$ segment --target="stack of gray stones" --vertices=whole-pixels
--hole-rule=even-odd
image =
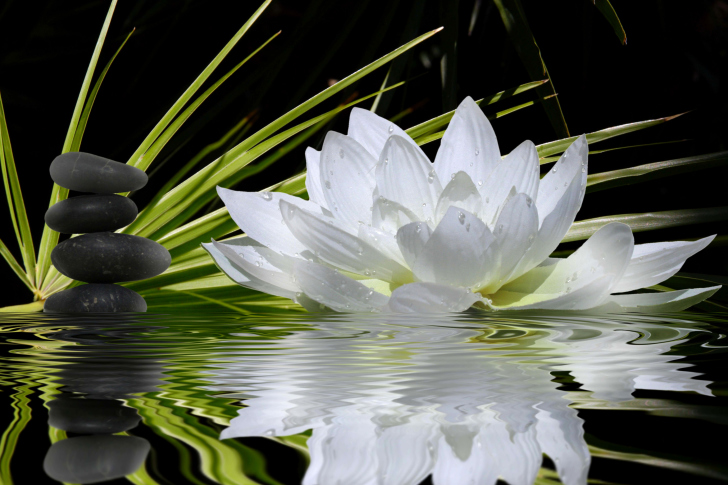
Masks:
[[[43,307],[45,312],[79,313],[144,312],[147,308],[146,302],[138,293],[114,283],[146,279],[163,273],[171,264],[171,256],[165,247],[144,237],[110,232],[126,226],[135,220],[139,210],[133,201],[116,193],[138,190],[147,184],[147,174],[135,167],[83,152],[70,152],[58,156],[50,165],[50,174],[55,183],[70,190],[92,194],[72,197],[54,204],[46,212],[45,221],[50,228],[61,233],[82,235],[65,240],[56,246],[51,254],[51,261],[57,270],[68,277],[88,284],[75,287],[50,296]]]

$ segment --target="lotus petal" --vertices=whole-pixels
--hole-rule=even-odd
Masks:
[[[664,242],[636,245],[629,265],[625,273],[613,290],[613,292],[626,292],[655,285],[669,278],[679,271],[686,259],[708,246],[716,236],[714,235],[692,242],[683,241],[673,242]]]
[[[372,215],[370,209],[373,191],[375,187],[374,170],[377,160],[373,157],[358,143],[350,137],[331,131],[326,136],[321,154],[320,171],[320,177],[324,185],[324,195],[327,205],[334,218],[346,223],[351,227],[356,228],[360,222],[370,222]]]
[[[489,121],[478,105],[470,97],[466,97],[457,108],[442,138],[440,147],[435,158],[435,170],[441,181],[450,180],[451,176],[460,171],[466,172],[479,188],[483,197],[489,195],[483,190],[485,181],[497,164],[501,161],[500,152],[495,134]]]

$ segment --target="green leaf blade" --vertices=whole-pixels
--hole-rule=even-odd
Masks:
[[[630,214],[613,215],[574,222],[562,242],[578,241],[587,239],[603,226],[613,222],[620,222],[629,225],[633,232],[640,232],[696,224],[728,220],[728,206],[709,208],[676,210]]]
[[[20,278],[32,287],[36,286],[35,270],[36,266],[36,259],[32,236],[14,159],[2,100],[0,97],[0,165],[2,170],[3,182],[14,231],[20,248],[25,270],[26,278]],[[17,269],[13,263],[18,264],[13,257],[10,261],[6,255],[6,259],[17,274]],[[7,249],[3,242],[3,248]],[[9,252],[7,254],[12,257]]]
[[[117,0],[112,0],[99,36],[80,91],[61,153],[65,153],[71,151],[72,146],[86,99],[96,65],[101,52],[117,2]],[[50,256],[51,252],[58,242],[59,233],[52,230],[46,224],[44,228],[39,249],[35,280],[38,287],[42,287],[48,271],[51,265]],[[50,200],[49,207],[67,198],[68,194],[68,189],[63,188],[54,183]]]

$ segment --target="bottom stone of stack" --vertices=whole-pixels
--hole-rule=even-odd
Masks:
[[[143,297],[134,291],[115,284],[87,284],[62,291],[50,296],[44,304],[44,312],[67,313],[109,313],[132,312],[146,312],[147,304]]]

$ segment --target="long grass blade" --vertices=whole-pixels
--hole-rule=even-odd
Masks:
[[[240,151],[240,147],[247,142],[237,146],[186,180],[164,196],[156,205],[145,208],[134,222],[125,228],[123,232],[147,237],[192,205],[197,198],[284,141],[339,112],[367,99],[376,96],[377,92],[332,110],[293,127],[267,139],[250,150]],[[399,83],[384,89],[388,90],[398,87],[403,83]]]
[[[713,167],[725,164],[728,160],[728,150],[711,154],[658,162],[628,168],[589,175],[587,181],[587,192],[594,192],[621,186],[645,182],[650,180]]]
[[[592,0],[593,3],[611,26],[620,42],[623,46],[627,44],[627,35],[617,14],[609,0]]]
[[[278,31],[254,51],[224,75],[197,98],[172,122],[168,126],[152,144],[139,161],[134,165],[138,168],[145,171],[156,158],[164,147],[172,137],[195,111],[214,91],[269,43],[282,32]]]
[[[549,82],[536,91],[541,100],[545,100],[546,96],[555,95],[556,91],[540,50],[532,33],[520,0],[493,0],[499,11],[502,21],[523,64],[532,80],[548,78]],[[566,137],[570,135],[558,98],[552,98],[543,105],[557,136]]]
[[[407,134],[414,139],[439,129],[447,125],[454,115],[455,111],[453,110],[438,116],[432,119],[412,127],[406,130]],[[547,80],[536,81],[523,84],[513,88],[508,89],[476,101],[476,104],[483,106],[490,105],[500,101],[530,90],[542,85],[549,81]]]
[[[251,164],[236,172],[229,178],[218,185],[227,188],[233,187],[245,179],[261,172],[290,152],[304,143],[324,127],[334,118],[334,114],[300,133],[284,144],[279,145],[276,149],[256,163]],[[216,189],[212,188],[204,194],[199,196],[188,208],[150,236],[151,239],[158,240],[187,221],[209,203],[218,201]],[[215,238],[221,236],[210,234],[210,237]]]
[[[21,279],[32,287],[35,287],[35,252],[29,223],[13,155],[2,99],[0,97],[0,165],[2,170],[3,182],[13,226],[21,253],[22,260],[24,264],[26,277]],[[10,260],[6,257],[11,266],[18,273]],[[7,248],[3,243],[3,247],[7,252]]]
[[[117,2],[117,0],[112,0],[93,53],[77,100],[63,147],[62,154],[71,151],[79,121],[84,107],[92,77],[102,49]],[[42,234],[38,257],[38,263],[35,268],[36,272],[35,282],[38,287],[43,286],[46,275],[51,264],[50,257],[51,252],[58,242],[59,234],[45,226]],[[49,206],[66,199],[68,195],[68,189],[63,188],[54,183]]]
[[[541,102],[539,99],[534,101],[529,101],[496,113],[487,117],[490,120],[497,119],[525,108],[532,106]],[[422,136],[414,140],[417,144],[421,146],[436,140],[440,139],[444,136],[445,130]],[[543,98],[548,99],[549,97]]]
[[[0,253],[16,274],[27,287],[32,291],[34,290],[28,274],[26,274],[22,267],[17,261],[16,259],[9,250],[4,242],[0,239]]]
[[[588,239],[592,235],[600,228],[607,224],[614,222],[620,222],[629,225],[633,232],[640,232],[703,223],[722,221],[728,220],[728,206],[699,209],[690,209],[630,214],[613,215],[575,222],[561,242],[575,241]]]
[[[104,68],[97,80],[87,99],[82,113],[79,119],[70,151],[78,151],[80,148],[82,140],[91,110],[102,83],[112,64],[135,30],[134,28],[127,36]]]
[[[237,43],[267,7],[271,2],[271,0],[266,0],[245,23],[210,63],[165,114],[137,149],[132,155],[127,163],[140,168],[144,166],[148,167],[144,160],[145,154],[156,140],[172,122],[199,89]]]
[[[589,156],[606,153],[613,151],[654,146],[669,144],[678,143],[689,141],[688,139],[683,139],[681,140],[673,140],[642,144],[616,147],[606,149],[596,150],[589,150]],[[553,156],[551,157],[544,157],[540,159],[540,163],[543,164],[559,161],[560,156]]]
[[[630,123],[607,128],[596,132],[586,134],[587,142],[590,144],[594,143],[625,134],[659,125],[683,115],[684,113],[656,119]],[[546,158],[552,155],[563,152],[579,137],[577,136],[557,140],[536,146],[542,165]]]

